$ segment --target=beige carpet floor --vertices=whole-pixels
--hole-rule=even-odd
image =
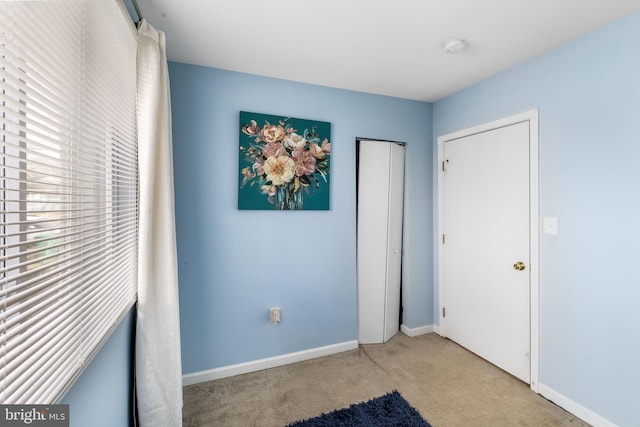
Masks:
[[[580,427],[589,425],[531,391],[527,385],[454,343],[435,334],[428,334],[411,338],[399,333],[385,344],[363,345],[356,350],[262,371],[185,387],[183,417],[185,427],[213,426],[226,427],[281,427],[298,420],[312,417],[376,397],[396,389],[434,427],[565,426]]]

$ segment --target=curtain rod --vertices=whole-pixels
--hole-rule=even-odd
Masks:
[[[138,17],[138,21],[136,22],[136,26],[139,26],[143,19],[143,17],[136,0],[131,0],[135,10]]]

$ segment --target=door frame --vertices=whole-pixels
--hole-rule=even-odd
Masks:
[[[533,391],[538,392],[539,380],[539,219],[539,164],[538,160],[539,130],[539,112],[535,109],[437,137],[437,172],[436,176],[437,186],[437,237],[436,252],[438,273],[436,279],[438,283],[439,297],[438,317],[439,321],[438,333],[443,337],[447,337],[446,317],[442,317],[443,309],[446,305],[446,296],[442,250],[444,226],[444,184],[442,167],[444,160],[444,143],[448,141],[519,123],[524,122],[529,122],[529,183],[530,205],[529,249],[530,253],[530,387]]]

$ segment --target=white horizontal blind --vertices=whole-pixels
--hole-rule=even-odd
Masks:
[[[136,72],[136,39],[119,1],[87,0],[59,0],[55,1],[0,1],[0,221],[0,403],[51,404],[59,400],[136,300],[137,195]]]

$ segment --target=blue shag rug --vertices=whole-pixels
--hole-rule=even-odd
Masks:
[[[395,390],[385,395],[365,402],[352,405],[348,408],[341,409],[313,418],[292,423],[286,427],[407,427],[431,427],[429,423],[425,421],[417,410],[412,406]]]

